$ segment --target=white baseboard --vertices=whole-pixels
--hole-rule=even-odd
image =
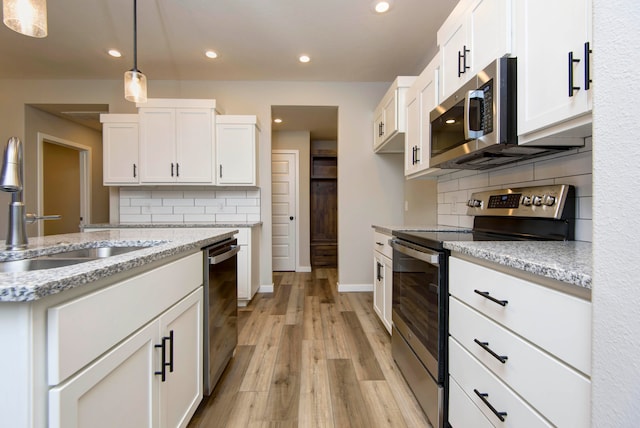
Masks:
[[[271,284],[261,285],[260,286],[258,290],[258,293],[273,293],[274,291],[274,285],[272,282]]]
[[[373,284],[342,284],[338,283],[338,292],[373,292]]]
[[[311,272],[312,270],[311,266],[299,266],[296,268],[296,272]]]

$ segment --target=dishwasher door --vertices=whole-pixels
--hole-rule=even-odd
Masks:
[[[210,395],[223,372],[234,353],[237,342],[237,255],[240,248],[235,239],[230,239],[203,249],[204,257],[204,295],[206,307],[204,313],[204,341],[203,345],[204,353],[203,363],[204,383],[204,395]]]

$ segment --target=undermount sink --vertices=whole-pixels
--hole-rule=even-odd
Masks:
[[[0,272],[6,273],[11,272],[22,272],[45,269],[50,269],[68,266],[89,261],[88,259],[84,258],[33,258],[29,259],[1,262],[0,263]]]
[[[73,265],[90,261],[123,254],[148,247],[149,246],[128,246],[112,247],[104,246],[106,247],[87,248],[65,251],[48,255],[42,255],[37,257],[12,261],[0,262],[0,273],[15,272],[22,272],[47,269],[51,269]]]
[[[95,259],[102,258],[124,254],[133,251],[149,247],[147,246],[122,246],[120,247],[106,247],[88,248],[73,250],[42,256],[41,258],[53,259],[68,258],[84,258]]]

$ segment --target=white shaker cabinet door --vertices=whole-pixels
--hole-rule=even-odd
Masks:
[[[216,148],[218,168],[217,175],[217,183],[220,185],[256,185],[256,126],[253,124],[217,124]]]
[[[137,184],[139,180],[139,128],[137,115],[106,115],[101,115],[101,120],[103,123],[103,185],[116,185]]]
[[[142,167],[140,173],[142,183],[171,183],[176,181],[175,137],[176,132],[175,109],[155,108],[146,108],[141,110],[139,114],[140,124],[140,151]]]
[[[213,154],[213,116],[210,109],[176,109],[176,181],[180,183],[213,183],[213,167],[214,163]]]
[[[149,324],[65,383],[49,390],[49,427],[54,428],[149,428],[158,426],[158,418],[155,411],[158,391],[154,363],[158,359],[153,356],[156,352],[155,346],[158,334],[158,323]]]

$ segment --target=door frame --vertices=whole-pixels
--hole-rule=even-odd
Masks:
[[[47,134],[39,132],[37,134],[37,159],[38,163],[37,174],[37,215],[42,216],[44,207],[43,182],[44,151],[43,146],[45,142],[69,148],[79,152],[80,166],[80,214],[83,224],[89,224],[91,216],[91,182],[92,148],[84,145]],[[42,221],[36,221],[38,236],[43,236],[44,230],[44,226]],[[56,213],[47,213],[51,215]]]
[[[295,239],[294,264],[295,272],[301,272],[302,270],[300,263],[300,220],[299,222],[300,214],[299,206],[300,194],[300,175],[299,171],[300,159],[300,155],[299,150],[291,149],[271,149],[271,163],[273,160],[273,154],[293,154],[295,161],[295,177],[294,177],[296,185],[294,205],[295,203]],[[273,212],[272,214],[272,223],[273,221]],[[272,231],[272,240],[273,238],[273,229]],[[271,183],[273,177],[271,175]]]

